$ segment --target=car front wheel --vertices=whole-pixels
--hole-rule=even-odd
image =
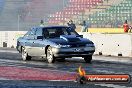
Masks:
[[[27,55],[29,54],[27,53],[25,48],[23,46],[22,49],[22,58],[24,61],[29,60],[31,60],[31,56]]]
[[[55,58],[52,51],[52,47],[48,47],[46,56],[48,63],[54,63],[55,62]]]
[[[87,55],[89,56],[84,57],[85,62],[87,63],[91,63],[92,57],[92,55]]]

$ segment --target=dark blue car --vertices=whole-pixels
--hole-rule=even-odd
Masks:
[[[17,49],[22,55],[23,60],[31,60],[31,57],[35,56],[42,57],[46,57],[46,60],[50,63],[54,63],[56,59],[61,58],[64,62],[65,58],[78,57],[83,57],[86,62],[91,62],[93,53],[95,52],[95,47],[93,42],[87,39],[81,37],[83,37],[83,36],[78,34],[77,32],[73,30],[69,27],[65,26],[53,26],[51,27],[39,27],[31,28],[24,36],[19,38],[17,41]]]

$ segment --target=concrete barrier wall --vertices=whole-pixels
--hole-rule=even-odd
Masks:
[[[95,33],[97,34],[91,33],[79,33],[81,34],[85,37],[83,38],[87,38],[93,41],[96,47],[96,51],[95,54],[99,54],[103,53],[101,54],[105,55],[119,56],[121,55],[127,57],[132,57],[132,34],[99,34]]]
[[[8,45],[6,46],[4,47],[16,47],[17,39],[18,37],[22,36],[27,32],[25,31],[1,31],[0,34],[0,47],[3,47],[3,43],[6,43]]]

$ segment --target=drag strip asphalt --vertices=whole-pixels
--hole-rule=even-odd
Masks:
[[[12,49],[4,48],[0,50],[0,88],[89,88],[132,88],[132,82],[129,84],[96,84],[88,83],[84,85],[81,85],[75,82],[74,80],[77,73],[77,70],[80,65],[84,68],[87,74],[129,74],[132,76],[132,68],[131,62],[132,64],[132,59],[130,58],[117,57],[99,56],[93,56],[93,60],[92,63],[85,63],[85,61],[81,58],[77,58],[77,57],[70,59],[72,58],[66,58],[66,60],[65,62],[61,62],[57,61],[53,64],[49,64],[42,58],[38,58],[34,57],[31,61],[22,61],[21,54],[20,54],[14,49]],[[49,77],[47,76],[50,75]]]

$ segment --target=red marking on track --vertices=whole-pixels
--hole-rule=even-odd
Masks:
[[[46,69],[32,68],[27,68],[13,67],[1,66],[0,69],[0,77],[2,78],[14,80],[67,80],[71,81],[76,79],[76,75],[75,73],[71,73],[59,71],[50,70]]]

